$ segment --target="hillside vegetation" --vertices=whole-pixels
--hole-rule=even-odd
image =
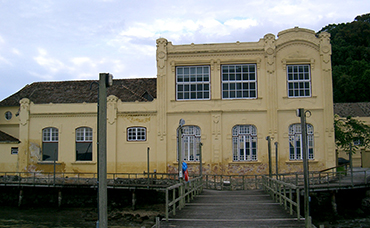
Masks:
[[[333,85],[333,92],[334,102],[338,103],[345,102],[370,102],[370,14],[358,15],[352,23],[331,24],[324,27],[321,31],[325,31],[331,34],[332,53]]]

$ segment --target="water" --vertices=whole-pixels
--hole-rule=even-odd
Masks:
[[[94,209],[80,208],[65,208],[61,209],[49,208],[45,208],[21,209],[13,207],[0,207],[0,228],[35,228],[70,227],[82,228],[85,227],[96,227],[96,223],[97,215]],[[108,222],[109,227],[116,228],[139,227],[151,227],[151,224],[139,224],[128,220],[123,216]],[[120,212],[115,214],[121,214]]]

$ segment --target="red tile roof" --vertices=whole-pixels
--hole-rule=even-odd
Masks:
[[[342,117],[349,117],[347,116],[356,117],[369,117],[370,115],[370,102],[360,102],[356,103],[335,103],[334,106],[334,114],[336,114]]]
[[[16,138],[2,131],[0,131],[0,142],[14,142],[19,143],[20,141]]]
[[[98,98],[98,80],[86,80],[84,81],[71,81],[49,82],[36,82],[26,86],[19,91],[0,102],[0,106],[19,106],[19,101],[24,98],[29,98],[34,104],[57,103],[96,103]],[[150,101],[156,97],[156,78],[143,78],[139,79],[117,79],[113,80],[113,86],[108,88],[107,94],[116,96],[123,102],[146,101]]]

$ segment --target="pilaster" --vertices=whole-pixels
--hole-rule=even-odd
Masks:
[[[28,163],[29,157],[29,129],[30,125],[29,121],[30,113],[30,100],[27,98],[23,98],[20,102],[20,108],[19,117],[20,121],[19,130],[19,139],[21,142],[18,154],[18,166],[17,164],[18,169],[19,170],[16,170],[21,172],[26,171]]]
[[[118,99],[115,95],[110,95],[107,99],[107,153],[107,161],[108,167],[107,173],[113,173],[111,172],[117,173],[117,134],[118,136],[117,127],[117,105]]]
[[[167,107],[167,103],[170,102],[167,96],[167,81],[166,79],[167,71],[171,72],[172,71],[167,69],[172,66],[168,66],[167,55],[167,46],[168,42],[165,38],[160,38],[156,40],[157,46],[156,56],[157,66],[157,119],[157,128],[158,130],[157,135],[158,139],[157,148],[157,155],[156,159],[157,169],[158,172],[167,172],[167,142],[166,138],[167,132],[167,121],[166,115]]]

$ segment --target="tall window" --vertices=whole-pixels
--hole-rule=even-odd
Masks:
[[[76,129],[76,161],[92,161],[92,149],[93,133],[92,128],[86,127],[81,127]]]
[[[311,95],[311,82],[310,69],[310,65],[306,64],[307,65],[287,65],[287,73],[288,93],[288,97],[310,97]]]
[[[256,68],[256,64],[241,64],[237,65],[222,65],[222,99],[234,99],[253,98],[257,98],[257,85]]]
[[[58,159],[58,136],[59,138],[58,129],[56,128],[51,127],[43,129],[42,140],[42,160],[45,161],[57,161]]]
[[[253,161],[257,160],[257,130],[255,126],[251,125],[238,125],[234,127],[233,127],[232,131],[233,153],[233,160],[236,161]]]
[[[131,128],[127,128],[127,141],[146,141],[146,128],[144,127],[129,127]]]
[[[201,131],[199,127],[197,126],[185,126],[181,129],[183,129],[182,138],[182,143],[183,157],[184,161],[199,161],[199,148],[201,137]]]
[[[210,99],[210,75],[209,66],[177,66],[176,69],[176,86],[177,100],[206,100]]]
[[[301,125],[299,124],[293,124],[289,126],[289,140],[290,156],[290,160],[299,160],[303,159],[302,150],[302,136]],[[308,159],[312,159],[314,158],[314,154],[313,150],[314,146],[314,135],[313,126],[309,124],[307,124],[307,133]]]

